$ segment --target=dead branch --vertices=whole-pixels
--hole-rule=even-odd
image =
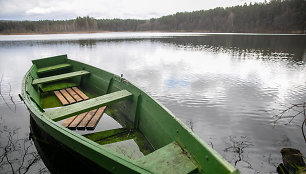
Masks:
[[[14,174],[15,174],[14,169],[12,165],[12,164],[8,158],[7,154],[6,156],[6,159],[11,168],[11,169],[13,173]]]
[[[240,140],[242,141],[236,140],[235,141],[235,137],[231,136],[230,137],[230,143],[225,143],[230,145],[226,148],[223,150],[226,152],[231,152],[235,154],[236,154],[238,159],[236,159],[234,163],[235,165],[236,166],[238,162],[242,161],[248,164],[248,168],[252,168],[251,163],[244,159],[244,149],[248,148],[249,147],[254,145],[250,142],[246,140]],[[246,137],[241,137],[244,138]]]
[[[14,110],[16,113],[16,103],[14,101],[12,96],[11,95],[11,85],[8,81],[9,86],[9,90],[8,94],[10,98],[10,99],[14,105]]]
[[[18,129],[16,128],[13,129],[2,126],[3,122],[0,122],[0,128],[2,133],[0,134],[0,138],[3,139],[7,139],[7,142],[3,147],[0,143],[0,148],[1,152],[0,157],[0,173],[11,173],[16,174],[14,173],[24,174],[28,172],[32,166],[33,166],[42,159],[40,157],[38,153],[33,149],[34,143],[26,138],[19,139],[18,136]],[[0,117],[0,121],[1,119],[3,117]],[[1,136],[4,135],[6,136]]]
[[[306,138],[304,130],[304,127],[306,123],[306,102],[302,102],[304,103],[292,104],[291,106],[284,109],[278,114],[274,115],[273,118],[277,118],[273,121],[274,125],[280,120],[289,119],[289,121],[284,125],[289,124],[295,119],[300,116],[303,116],[304,118],[301,125],[302,133],[305,142],[306,144]],[[296,112],[292,114],[291,113],[291,112]]]
[[[11,90],[11,86],[9,82],[9,95],[10,99],[14,105],[14,110],[12,109],[5,99],[5,98],[2,93],[2,88],[1,90],[3,79],[3,74],[2,74],[0,82],[0,95],[6,105],[12,112],[16,112],[16,104],[13,100],[12,96],[10,94]]]

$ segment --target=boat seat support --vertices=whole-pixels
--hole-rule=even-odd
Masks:
[[[133,96],[131,95],[133,94],[126,90],[123,90],[119,91],[108,94],[94,98],[84,101],[73,104],[56,109],[48,111],[44,113],[47,117],[55,121],[59,121],[70,117],[79,114],[90,111],[94,109],[95,109],[121,101],[127,98]]]
[[[82,75],[90,74],[90,72],[82,70],[80,71],[79,71],[68,73],[52,76],[42,78],[34,79],[32,83],[34,85],[46,83],[62,80],[71,78],[79,76],[84,76]]]
[[[139,94],[137,98],[136,98],[134,110],[134,128],[137,129],[138,129],[139,125],[139,116],[140,118],[139,111],[140,104],[141,102],[140,103],[141,98],[141,94]]]

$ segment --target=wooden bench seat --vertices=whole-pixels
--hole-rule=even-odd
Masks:
[[[45,116],[55,121],[57,121],[68,118],[72,116],[86,112],[114,103],[125,99],[133,95],[132,94],[126,90],[122,90],[120,91],[119,91],[108,94],[94,98],[84,101],[76,103],[56,109],[48,111],[45,112]]]
[[[45,73],[59,70],[66,69],[71,67],[71,65],[67,63],[62,63],[64,64],[59,64],[51,66],[45,67],[44,67],[37,69],[37,74],[39,75]]]
[[[79,76],[84,76],[82,75],[90,74],[90,72],[82,70],[80,71],[79,71],[68,73],[52,76],[42,78],[34,79],[32,83],[34,85],[46,83],[62,80],[71,78]]]
[[[44,84],[40,86],[40,88],[42,91],[43,92],[50,92],[62,89],[78,86],[79,84],[80,83],[75,83],[71,81],[65,80],[61,80],[63,81],[57,81],[49,83]]]

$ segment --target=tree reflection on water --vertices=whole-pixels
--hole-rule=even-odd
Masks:
[[[31,169],[32,169],[39,173],[48,173],[48,170],[40,163],[42,163],[41,159],[39,155],[35,149],[34,143],[30,140],[26,134],[23,138],[18,137],[20,136],[18,128],[10,128],[4,124],[3,120],[1,115],[0,120],[0,169],[1,173],[7,173],[7,174],[11,173],[15,174],[16,173],[20,174],[31,173]]]
[[[248,168],[252,168],[251,164],[249,163],[247,159],[245,159],[246,157],[244,153],[244,149],[245,149],[249,147],[254,145],[247,139],[247,137],[242,136],[239,138],[238,138],[235,136],[230,136],[228,141],[225,143],[229,146],[223,150],[226,152],[230,152],[233,153],[234,163],[235,166],[237,166],[237,163],[241,161],[242,161],[248,164]]]

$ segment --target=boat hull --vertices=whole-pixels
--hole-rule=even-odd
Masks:
[[[176,161],[176,157],[182,157],[188,165],[192,166],[190,172],[207,173],[234,174],[239,172],[208,145],[200,139],[168,110],[144,92],[125,79],[95,67],[83,63],[68,59],[66,55],[62,55],[33,61],[34,64],[26,74],[22,86],[21,97],[31,113],[31,127],[35,144],[45,163],[49,170],[53,173],[79,173],[84,170],[85,173],[105,173],[108,171],[112,173],[163,173],[163,171],[172,171],[169,173],[177,173],[180,166]],[[110,94],[122,90],[128,91],[132,95],[126,100],[112,105],[118,112],[123,114],[127,120],[133,123],[133,129],[140,131],[156,151],[144,157],[148,161],[134,160],[105,147],[81,135],[62,126],[50,118],[40,105],[40,96],[43,90],[41,87],[33,85],[33,81],[39,78],[36,73],[38,65],[58,62],[59,59],[71,65],[73,72],[85,70],[91,74],[75,80],[81,87],[84,86],[100,95]],[[170,150],[178,150],[171,162],[173,170],[168,167],[168,162],[162,160],[166,158],[159,159],[158,152],[169,152],[164,150],[170,147],[174,148]],[[155,159],[158,165],[143,165],[152,162],[151,156],[158,157]],[[162,171],[158,168],[164,165]],[[172,144],[176,146],[167,146]]]
[[[39,125],[35,120],[35,115],[31,114],[30,119],[30,137],[33,141],[37,150],[45,165],[51,173],[57,174],[61,174],[90,173],[110,173],[110,172],[94,163],[87,158],[77,153],[59,141],[58,141],[45,131]]]

